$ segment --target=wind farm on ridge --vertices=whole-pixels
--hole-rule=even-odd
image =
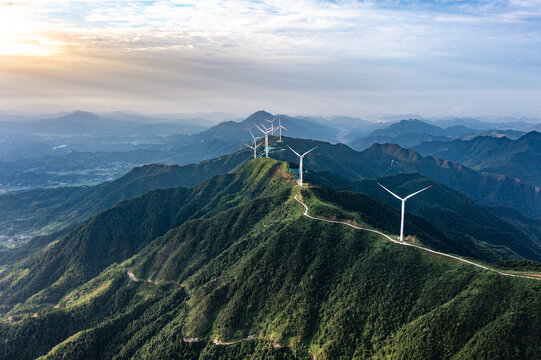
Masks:
[[[271,126],[267,127],[262,123],[254,125],[258,128],[264,136],[264,140],[258,144],[258,141],[263,137],[255,137],[250,128],[248,130],[252,138],[252,142],[251,145],[244,143],[247,147],[253,150],[253,158],[263,157],[263,153],[258,156],[257,151],[258,147],[264,144],[264,157],[269,158],[269,152],[273,149],[269,144],[269,134],[274,136],[275,131],[279,131],[279,140],[276,142],[282,142],[282,130],[287,130],[287,128],[281,124],[281,116],[279,115],[271,119],[265,119]],[[399,242],[403,242],[404,232],[405,206],[406,200],[430,188],[431,186],[426,187],[402,198],[397,195],[381,184],[378,183],[382,188],[401,201],[401,213]],[[304,186],[303,177],[304,170],[303,167],[303,158],[317,148],[317,146],[301,154],[286,144],[286,145],[299,159],[299,165],[298,169],[289,169],[294,175],[298,174],[298,184],[301,188]],[[277,127],[273,125],[276,120],[280,121]]]

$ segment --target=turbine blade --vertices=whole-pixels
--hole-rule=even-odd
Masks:
[[[253,134],[250,128],[249,131],[253,139],[257,139],[256,138]]]
[[[266,133],[266,131],[265,131],[256,124],[255,125],[261,132]]]
[[[243,144],[252,149],[254,149],[254,147],[245,143]]]
[[[309,153],[317,148],[317,146],[313,148],[303,154],[302,157],[303,157]]]
[[[403,199],[397,195],[395,194],[391,191],[378,182],[377,184],[381,186],[383,188],[388,192],[398,199],[402,201],[406,199]]]
[[[283,129],[288,131],[289,130],[285,127],[281,125],[280,127]]]
[[[426,190],[432,186],[432,185],[429,186],[424,188],[420,190],[405,197],[404,200],[406,200],[420,193],[421,192]]]
[[[298,156],[300,157],[302,156],[290,147],[288,146],[290,145],[286,145],[288,148]]]

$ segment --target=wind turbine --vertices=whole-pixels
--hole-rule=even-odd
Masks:
[[[299,184],[302,188],[303,178],[303,157],[312,151],[317,148],[317,146],[304,153],[301,155],[287,145],[286,146],[300,158],[299,171],[300,176],[299,180]]]
[[[279,141],[277,142],[282,142],[282,129],[286,130],[287,131],[288,129],[281,125],[281,116],[279,116],[279,126],[276,128],[279,129]]]
[[[426,187],[403,198],[402,198],[398,196],[382,185],[378,182],[378,186],[379,185],[384,189],[402,202],[401,211],[401,222],[400,235],[400,239],[399,237],[400,242],[403,242],[404,220],[405,214],[405,202],[410,198],[431,187],[431,186]]]
[[[265,120],[271,124],[271,135],[274,135],[275,130],[274,125],[274,121],[276,120],[276,116],[275,118],[271,120],[265,119]]]
[[[249,148],[254,150],[254,159],[258,158],[257,157],[257,147],[258,147],[262,144],[257,144],[257,140],[260,138],[256,138],[251,131],[250,129],[249,131],[253,139],[252,145],[244,144]]]
[[[270,133],[271,129],[267,129],[263,124],[261,124],[262,128],[255,124],[255,125],[259,130],[265,134],[265,153],[267,158],[269,157],[268,154],[269,150],[268,141],[268,134]]]

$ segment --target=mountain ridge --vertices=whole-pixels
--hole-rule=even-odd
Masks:
[[[299,192],[285,163],[269,159],[256,159],[232,174],[216,177],[192,191],[193,197],[176,205],[172,212],[194,213],[189,208],[199,202],[208,206],[200,214],[146,243],[142,250],[118,263],[112,263],[84,282],[51,292],[48,301],[37,308],[35,302],[12,309],[0,324],[0,337],[10,340],[0,349],[1,357],[58,359],[67,357],[118,358],[222,358],[226,359],[267,358],[271,359],[406,358],[450,359],[456,356],[464,359],[497,358],[519,348],[524,357],[535,358],[541,354],[539,281],[509,278],[445,258],[428,255],[420,249],[397,246],[375,234],[366,233],[343,225],[318,222],[303,216],[304,209],[292,197]],[[360,224],[399,215],[396,210],[364,195],[349,209],[326,201],[315,193],[316,187],[302,189],[302,200],[316,216],[353,219]],[[96,229],[103,229],[104,222],[116,223],[113,213],[124,206],[124,217],[136,221],[130,208],[136,204],[160,204],[150,199],[170,199],[170,190],[157,190],[149,194],[124,202],[97,216]],[[4,271],[0,270],[0,298],[6,302],[6,282],[12,287],[24,280],[24,271],[6,280]],[[443,240],[450,234],[433,231],[421,221],[417,240],[433,235]],[[128,270],[138,279],[152,279],[155,283],[129,280]],[[197,337],[202,341],[186,342],[183,337]],[[367,206],[363,212],[352,211],[358,206]],[[214,338],[231,345],[216,345]],[[76,243],[62,243],[65,250]],[[152,205],[147,213],[152,217]]]

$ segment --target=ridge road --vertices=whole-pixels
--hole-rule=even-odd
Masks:
[[[474,262],[457,256],[433,250],[417,245],[392,239],[391,237],[377,230],[358,226],[342,221],[325,219],[313,216],[308,213],[309,209],[308,206],[298,199],[299,192],[293,198],[305,208],[303,215],[311,219],[324,222],[349,226],[357,230],[368,231],[381,235],[391,242],[399,245],[413,247],[423,250],[423,251],[449,258],[489,271],[496,273],[503,276],[523,278],[541,281],[541,278],[533,276],[506,273],[483,265]]]

